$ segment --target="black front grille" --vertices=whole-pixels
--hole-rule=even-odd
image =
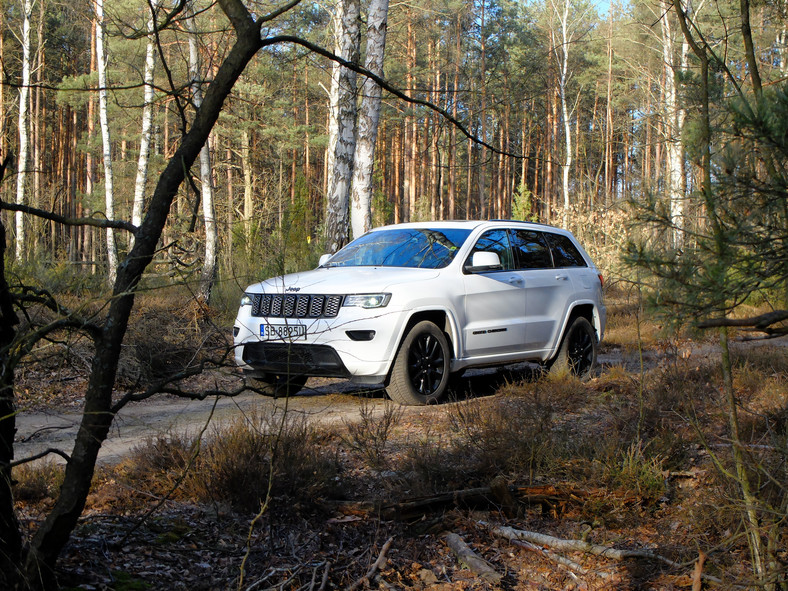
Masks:
[[[332,347],[325,345],[297,345],[259,342],[244,344],[243,358],[246,363],[256,370],[275,375],[287,375],[294,374],[310,376],[339,377],[349,377],[349,373],[336,352]]]
[[[302,318],[331,318],[336,317],[341,307],[343,299],[343,295],[271,294],[256,294],[253,299],[252,316],[257,317]]]

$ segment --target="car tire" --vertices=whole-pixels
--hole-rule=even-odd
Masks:
[[[249,378],[251,383],[257,393],[275,398],[291,396],[302,390],[306,383],[308,377],[300,375],[267,375],[264,377]]]
[[[451,351],[447,338],[440,328],[431,321],[421,321],[411,328],[403,340],[394,362],[386,392],[392,400],[404,405],[424,405],[436,402],[443,396],[449,383],[449,374]]]
[[[549,376],[557,377],[571,374],[582,380],[588,379],[596,365],[598,349],[598,340],[595,329],[585,317],[576,317],[564,334],[557,356],[546,365]]]

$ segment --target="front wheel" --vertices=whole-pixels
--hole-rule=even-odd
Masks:
[[[551,376],[562,376],[569,373],[583,380],[587,379],[596,364],[598,347],[598,341],[595,329],[586,318],[578,317],[571,323],[564,336],[557,355],[548,365],[548,371]]]
[[[268,374],[263,377],[258,377],[250,379],[255,391],[265,396],[270,396],[274,398],[292,396],[302,390],[306,383],[308,377],[299,375],[278,375]]]
[[[405,405],[423,405],[435,402],[445,393],[449,380],[449,367],[451,354],[447,338],[437,325],[429,321],[421,321],[414,326],[405,337],[394,361],[387,392],[391,399]]]

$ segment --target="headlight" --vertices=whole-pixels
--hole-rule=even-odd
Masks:
[[[385,307],[388,303],[392,295],[387,293],[385,294],[367,294],[347,295],[345,296],[343,306],[350,307],[359,307],[367,309]]]
[[[241,299],[240,304],[241,307],[246,306],[251,306],[253,303],[253,295],[246,293],[244,293]]]

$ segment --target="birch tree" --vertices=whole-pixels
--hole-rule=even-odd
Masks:
[[[569,111],[567,95],[567,85],[569,78],[569,48],[572,40],[569,31],[569,16],[571,0],[565,0],[560,4],[556,4],[555,0],[551,0],[553,11],[558,19],[559,27],[559,44],[554,49],[559,67],[559,98],[561,105],[564,133],[565,153],[563,171],[563,226],[567,227],[567,217],[570,204],[569,191],[569,174],[572,164],[572,144]]]
[[[16,189],[16,203],[24,206],[26,196],[27,172],[29,156],[29,108],[31,57],[31,36],[30,32],[33,4],[33,0],[23,0],[22,45],[22,77],[19,95],[18,125],[19,141],[18,170]],[[25,252],[25,236],[24,217],[22,212],[18,211],[15,215],[15,255],[17,260],[23,260]]]
[[[346,243],[349,229],[348,217],[350,185],[352,180],[355,144],[356,94],[356,72],[334,63],[332,67],[332,81],[330,91],[329,122],[329,141],[327,151],[327,161],[328,171],[326,227],[327,248],[329,252],[336,252]],[[348,61],[357,62],[360,42],[359,35],[360,0],[339,0],[332,16],[332,21],[335,38],[335,54]]]
[[[153,113],[155,62],[155,52],[156,48],[155,41],[156,14],[160,0],[153,0],[150,5],[150,14],[147,21],[148,40],[147,40],[145,65],[143,77],[144,89],[144,95],[140,143],[131,223],[138,227],[141,222],[144,205],[146,187],[147,183]]]
[[[114,195],[111,147],[111,135],[108,118],[108,90],[107,73],[106,30],[103,0],[95,0],[96,28],[96,53],[99,89],[99,118],[102,137],[102,151],[104,170],[105,192],[105,215],[107,219],[112,221],[115,217],[114,206]],[[114,230],[109,226],[106,230],[108,277],[109,285],[114,285],[117,277],[118,258]]]
[[[365,78],[362,88],[362,97],[358,120],[357,140],[352,181],[351,224],[353,238],[358,237],[372,228],[371,208],[373,189],[373,173],[375,148],[377,137],[381,100],[381,87],[370,78]],[[383,67],[387,26],[388,0],[371,0],[368,17],[365,68],[379,77],[383,77]]]
[[[208,303],[216,274],[216,270],[218,233],[214,207],[212,171],[210,152],[210,140],[204,144],[199,154],[202,208],[205,230],[205,243],[204,258],[199,287],[197,297],[204,302]],[[190,4],[188,17],[186,21],[187,30],[189,34],[189,74],[193,105],[196,109],[200,108],[203,102],[201,71],[197,33],[193,4]]]
[[[684,149],[681,138],[687,111],[681,106],[678,94],[677,77],[681,71],[686,69],[688,50],[686,42],[682,43],[680,57],[677,61],[674,38],[669,12],[664,14],[661,19],[661,42],[664,71],[663,99],[666,161],[666,190],[670,206],[670,213],[673,230],[673,247],[680,248],[683,242],[684,220]]]

